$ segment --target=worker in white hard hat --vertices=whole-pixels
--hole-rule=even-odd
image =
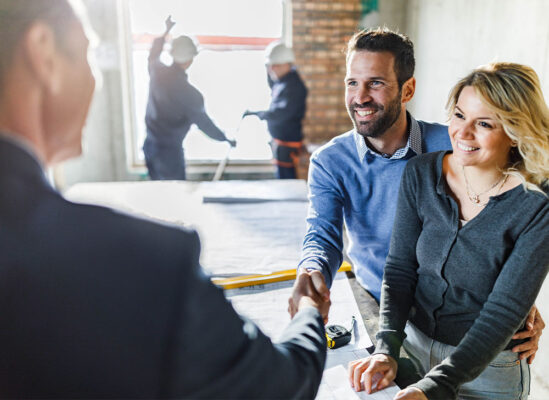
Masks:
[[[186,180],[184,151],[182,143],[192,124],[196,124],[205,134],[217,141],[227,141],[231,146],[235,146],[236,142],[227,138],[225,134],[217,127],[206,113],[202,94],[193,86],[189,83],[186,71],[190,66],[198,52],[195,42],[189,36],[180,36],[172,41],[171,52],[173,63],[169,66],[162,63],[160,57],[168,34],[176,23],[169,16],[165,21],[166,29],[163,35],[155,39],[149,53],[148,64],[150,78],[149,95],[145,119],[147,131],[147,135],[143,148],[149,175],[152,180]]]
[[[295,59],[292,49],[280,42],[273,42],[265,50],[265,60],[268,76],[268,82],[271,89],[272,100],[268,110],[262,111],[245,111],[244,116],[255,115],[261,119],[267,121],[268,128],[272,138],[271,144],[274,162],[277,166],[277,177],[281,179],[292,179],[296,178],[295,164],[298,154],[303,146],[302,121],[305,115],[307,90],[294,65]]]

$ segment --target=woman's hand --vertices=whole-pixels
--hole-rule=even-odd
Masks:
[[[357,391],[365,390],[368,394],[385,388],[393,381],[396,376],[398,366],[396,360],[389,356],[384,354],[378,354],[362,359],[350,362],[348,367],[350,383],[353,388]],[[364,386],[361,385],[363,380]]]
[[[408,387],[398,392],[396,396],[395,395],[394,400],[428,400],[428,399],[424,393],[420,389],[413,387]]]

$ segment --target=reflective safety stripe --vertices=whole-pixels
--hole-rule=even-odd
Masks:
[[[294,163],[290,162],[286,162],[275,159],[272,159],[273,163],[279,166],[287,168],[294,168]]]
[[[303,146],[303,142],[301,141],[284,141],[274,138],[273,139],[273,140],[277,145],[292,148],[299,149]]]

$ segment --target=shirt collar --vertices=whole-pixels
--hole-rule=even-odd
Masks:
[[[421,130],[418,122],[408,112],[407,114],[409,125],[409,133],[407,142],[405,147],[399,149],[390,157],[379,154],[368,147],[364,138],[354,130],[353,133],[359,158],[362,163],[367,152],[377,157],[381,157],[393,160],[397,159],[401,159],[407,155],[408,150],[412,150],[417,155],[422,154],[422,141]]]

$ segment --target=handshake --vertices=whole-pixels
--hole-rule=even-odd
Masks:
[[[328,321],[328,314],[331,303],[330,298],[330,292],[326,285],[324,277],[320,271],[312,271],[310,272],[302,272],[297,275],[293,289],[292,296],[288,299],[289,303],[288,310],[292,318],[300,310],[307,307],[314,307],[319,311],[324,320],[325,325]]]

